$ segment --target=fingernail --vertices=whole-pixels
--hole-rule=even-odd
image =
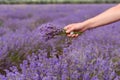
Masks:
[[[66,31],[67,34],[69,31]]]

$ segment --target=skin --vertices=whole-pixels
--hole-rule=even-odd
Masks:
[[[68,37],[77,37],[80,35],[76,34],[70,34],[70,32],[74,31],[78,31],[83,32],[89,29],[95,28],[98,27],[112,23],[120,20],[120,4],[119,4],[111,8],[109,8],[109,9],[94,17],[84,21],[83,22],[75,23],[70,24],[64,27],[64,29],[66,32]]]

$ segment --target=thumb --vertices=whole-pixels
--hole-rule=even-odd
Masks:
[[[71,29],[70,27],[67,31],[66,29],[66,33],[69,33],[73,31],[75,29],[71,27]]]

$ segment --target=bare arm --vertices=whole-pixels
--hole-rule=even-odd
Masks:
[[[116,21],[120,20],[120,4],[117,5],[111,8],[96,16],[85,21],[78,23],[76,23],[70,24],[64,27],[64,28],[66,31],[67,34],[68,32],[68,36],[72,37],[76,37],[79,35],[77,34],[70,34],[70,32],[74,31],[78,31],[82,32],[88,29],[94,28],[97,27],[104,25],[109,24]]]
[[[83,22],[84,25],[86,25],[86,27],[91,28],[97,27],[111,23],[116,21],[120,20],[120,4],[118,4],[118,5],[109,9],[95,17],[94,17]]]

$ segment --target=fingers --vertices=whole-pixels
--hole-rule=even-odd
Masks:
[[[67,34],[68,38],[69,37],[75,38],[79,36],[78,34]]]
[[[66,26],[65,25],[64,29],[66,32],[68,37],[72,37],[73,38],[78,37],[78,34],[75,34],[71,32],[74,31],[74,27],[73,26],[75,25],[71,24]]]
[[[65,27],[64,26],[64,30],[66,30],[66,33],[69,33],[74,30],[72,23],[71,25],[69,25]]]
[[[80,24],[76,23],[77,24],[71,24],[64,27],[64,29],[68,37],[73,37],[71,38],[78,37],[79,34],[75,34],[72,32],[77,31],[84,32],[85,30]]]
[[[64,30],[66,30],[71,26],[69,25],[68,25],[64,27]]]

